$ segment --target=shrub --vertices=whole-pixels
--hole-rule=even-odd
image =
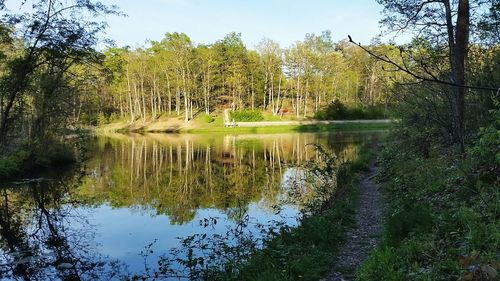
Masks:
[[[357,279],[362,281],[375,280],[388,280],[401,281],[406,279],[406,275],[401,269],[403,262],[396,252],[393,247],[382,247],[376,251],[371,254],[370,258],[364,263],[362,268],[357,272]]]
[[[398,245],[401,240],[409,236],[414,232],[427,232],[431,230],[433,225],[433,220],[428,206],[411,206],[409,201],[407,205],[388,218],[386,229],[387,240],[390,241],[391,245]]]
[[[109,123],[116,122],[120,121],[122,119],[119,113],[113,113],[109,116],[108,121]],[[101,116],[98,117],[101,118]]]
[[[348,107],[344,104],[338,100],[336,100],[328,105],[325,109],[320,111],[316,112],[314,118],[320,120],[344,120],[367,119],[380,119],[386,117],[383,108],[375,106],[365,107]]]
[[[210,115],[208,114],[204,114],[202,118],[204,122],[209,123],[215,122],[214,121],[215,119]]]
[[[319,120],[327,120],[328,118],[328,117],[325,111],[317,111],[314,116],[314,119]]]
[[[99,125],[100,126],[108,123],[108,121],[106,117],[103,112],[99,112],[97,118],[97,125]]]
[[[379,106],[371,106],[363,109],[365,119],[378,119],[387,118],[384,108]]]
[[[347,115],[347,107],[342,103],[338,100],[336,100],[328,105],[326,109],[325,108],[325,113],[326,119],[346,119]]]
[[[363,108],[359,107],[354,107],[346,110],[346,117],[343,119],[368,119],[365,115],[365,111]]]
[[[252,122],[265,120],[261,112],[257,110],[240,110],[238,111],[231,111],[230,116],[232,122],[233,118],[235,122]]]
[[[9,155],[4,156],[0,157],[0,179],[9,177],[16,173],[20,172],[23,168],[24,163],[28,157],[29,153],[23,150],[19,150]]]

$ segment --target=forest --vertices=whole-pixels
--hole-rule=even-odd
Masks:
[[[252,50],[248,49],[241,40],[241,34],[234,32],[210,45],[195,45],[185,33],[167,33],[161,41],[151,41],[147,47],[134,49],[126,48],[112,48],[105,50],[103,63],[105,69],[100,77],[105,80],[95,82],[100,98],[90,102],[94,111],[82,111],[91,123],[98,113],[108,119],[129,117],[131,122],[140,119],[155,119],[162,115],[183,116],[186,123],[201,112],[208,115],[227,106],[235,110],[255,110],[267,112],[275,117],[285,112],[299,119],[313,116],[330,103],[337,100],[343,103],[362,106],[388,105],[390,101],[389,87],[393,82],[389,74],[380,71],[383,64],[346,41],[333,43],[330,31],[324,31],[321,35],[309,34],[289,48],[281,48],[275,40],[265,38]],[[373,46],[378,51],[395,57],[397,53],[395,46],[378,44]]]
[[[444,102],[439,96],[415,98],[407,103],[403,93],[414,85],[425,88],[424,93],[441,89],[435,87],[452,86],[454,82],[443,82],[448,63],[441,59],[449,54],[442,40],[421,36],[407,44],[383,43],[375,39],[368,45],[358,46],[351,38],[334,43],[330,31],[325,31],[318,35],[312,33],[288,47],[282,47],[275,41],[265,38],[252,50],[243,44],[240,33],[233,32],[212,44],[195,44],[185,33],[169,32],[159,41],[150,40],[143,48],[107,47],[100,51],[95,48],[103,39],[99,37],[105,26],[105,22],[90,21],[89,17],[121,16],[118,8],[91,1],[68,6],[57,1],[34,1],[32,13],[16,14],[5,11],[2,29],[2,55],[3,91],[0,101],[2,146],[11,149],[26,141],[29,145],[61,135],[63,131],[101,125],[120,120],[130,123],[177,117],[187,123],[200,115],[209,123],[225,108],[233,109],[235,117],[240,113],[250,121],[262,120],[261,114],[288,119],[374,119],[394,116],[398,104],[422,103],[427,98],[434,109],[429,109],[431,121],[448,128],[449,132],[464,130],[463,125],[454,129],[453,114],[446,114]],[[479,109],[484,105],[492,107],[488,92],[495,92],[495,72],[488,68],[496,67],[495,20],[495,7],[493,3],[491,15],[477,24],[477,34],[468,45],[467,60],[473,72],[469,76],[471,87],[462,88],[478,94],[469,94],[471,110],[461,110],[460,115],[471,113],[471,124],[476,124],[487,111]]]
[[[351,277],[362,280],[497,280],[499,243],[500,105],[500,0],[447,0],[425,1],[401,0],[375,0],[383,9],[380,29],[386,33],[412,35],[408,42],[375,38],[368,44],[358,42],[354,33],[339,41],[332,40],[332,32],[310,33],[289,46],[282,46],[272,38],[264,38],[254,47],[246,46],[240,33],[235,31],[212,43],[199,44],[182,31],[165,30],[164,37],[148,40],[142,47],[118,46],[104,38],[107,18],[124,16],[120,8],[92,0],[31,0],[12,3],[0,1],[0,179],[28,178],[36,171],[83,165],[88,157],[88,141],[102,128],[112,123],[135,124],[162,122],[188,124],[200,122],[223,126],[215,121],[228,109],[236,121],[391,119],[392,124],[385,139],[371,148],[371,158],[344,175],[350,179],[338,179],[353,190],[357,173],[367,172],[368,162],[375,161],[379,170],[376,179],[387,201],[385,220],[379,243],[365,262]],[[209,273],[221,280],[313,280],[328,270],[312,260],[325,256],[324,252],[306,261],[298,253],[318,251],[315,229],[310,224],[296,230],[283,230],[282,237],[300,236],[299,246],[279,237],[269,243],[272,255],[257,251],[238,271]],[[331,211],[338,220],[335,201],[343,197],[332,196],[308,221],[331,219]],[[120,156],[122,162],[134,167],[134,158],[140,158],[146,182],[146,170],[157,171],[156,162],[150,169],[146,164],[148,153],[135,152],[135,141],[130,156]],[[206,186],[216,189],[227,183],[227,174],[223,167],[217,182]],[[263,174],[269,156],[264,152],[264,160],[253,171]],[[194,212],[179,215],[179,221],[193,219]],[[347,226],[332,231],[342,240]],[[165,200],[174,211],[178,206],[170,197]],[[140,180],[130,178],[130,184],[148,186]],[[109,159],[125,153],[109,152]],[[201,154],[209,160],[210,147]],[[168,159],[183,160],[180,147],[179,155]],[[202,163],[195,169],[202,171],[208,167]],[[340,210],[352,213],[346,205],[342,205]],[[274,268],[263,266],[273,262],[277,260]],[[194,174],[192,186],[199,181]],[[155,159],[156,147],[149,159]],[[188,167],[188,152],[184,156]],[[188,207],[194,202],[182,202]]]
[[[150,40],[144,48],[107,47],[102,50],[95,48],[103,42],[100,35],[106,26],[105,22],[89,21],[91,17],[102,19],[106,16],[121,16],[119,9],[91,1],[77,2],[71,5],[56,1],[33,1],[32,11],[19,14],[12,13],[3,5],[4,14],[1,35],[3,91],[0,100],[1,123],[0,130],[2,149],[12,156],[4,159],[0,174],[7,175],[29,162],[35,166],[47,166],[54,162],[72,161],[73,156],[61,145],[48,145],[65,134],[119,121],[129,124],[149,121],[182,119],[185,123],[198,117],[210,124],[226,108],[232,109],[233,120],[249,121],[272,120],[289,119],[376,119],[390,116],[389,107],[396,102],[391,93],[394,84],[403,74],[381,71],[390,64],[379,60],[347,41],[333,42],[329,30],[318,35],[311,33],[287,48],[282,48],[275,40],[264,38],[253,51],[245,46],[239,33],[233,32],[212,44],[195,44],[185,33],[169,32],[159,41]],[[374,41],[370,49],[396,61],[402,60],[397,46]],[[50,147],[42,153],[37,150]]]

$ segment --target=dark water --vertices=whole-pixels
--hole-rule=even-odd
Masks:
[[[314,191],[308,188],[304,179],[303,165],[309,161],[317,161],[320,157],[313,144],[320,144],[343,161],[355,159],[361,143],[375,140],[380,134],[375,132],[354,132],[350,133],[306,133],[242,135],[179,135],[161,134],[139,135],[110,135],[97,137],[89,142],[89,158],[82,167],[69,171],[53,171],[43,179],[26,182],[2,183],[0,203],[0,275],[1,279],[38,280],[96,280],[120,279],[135,274],[142,274],[146,267],[154,266],[160,255],[173,255],[168,251],[179,246],[179,238],[201,233],[222,234],[235,227],[244,218],[253,223],[268,225],[279,223],[294,226],[302,209],[314,195]],[[302,185],[299,194],[290,191],[290,186]]]

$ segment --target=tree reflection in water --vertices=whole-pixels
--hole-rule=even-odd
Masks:
[[[245,135],[215,137],[207,135],[178,135],[156,134],[124,136],[119,134],[98,138],[97,156],[89,164],[91,176],[86,179],[80,189],[80,199],[90,204],[99,205],[107,203],[116,208],[125,207],[132,207],[145,211],[154,210],[157,215],[168,215],[172,224],[182,224],[192,221],[198,209],[215,208],[233,216],[236,212],[232,209],[238,206],[248,206],[251,202],[259,204],[271,211],[279,204],[287,178],[300,176],[289,169],[301,165],[307,161],[319,157],[313,147],[306,144],[319,144],[326,145],[341,159],[350,159],[357,153],[357,142],[361,137],[352,134],[346,135],[336,134],[319,137],[315,134]],[[294,202],[300,205],[304,202]]]
[[[80,174],[74,171],[65,176],[47,176],[53,180],[32,181],[17,185],[11,184],[0,190],[0,241],[1,245],[0,278],[28,280],[95,280],[127,278],[129,268],[136,274],[143,264],[136,264],[140,250],[158,237],[158,245],[150,245],[151,250],[160,251],[145,269],[157,264],[159,255],[164,254],[159,260],[165,262],[176,256],[187,257],[180,247],[171,252],[164,246],[165,240],[175,240],[177,233],[204,238],[213,234],[222,238],[228,233],[247,248],[236,248],[237,243],[224,245],[235,249],[234,258],[239,259],[259,245],[260,231],[296,224],[296,215],[315,200],[315,190],[304,184],[304,164],[321,159],[314,146],[321,145],[334,154],[339,162],[346,161],[356,156],[359,142],[375,138],[374,134],[297,134],[223,136],[155,134],[126,136],[117,134],[99,137],[89,143],[90,156]],[[119,218],[131,226],[120,232],[105,224],[116,225],[109,218]],[[160,224],[153,217],[166,217],[171,225]],[[113,240],[98,240],[99,235],[104,232]],[[149,234],[136,240],[133,231]],[[142,228],[146,220],[156,231]],[[107,218],[96,222],[95,217],[99,214]],[[137,258],[122,258],[130,252]],[[250,234],[248,225],[257,230]],[[159,233],[171,235],[162,238]],[[116,245],[107,247],[107,243],[116,243]],[[102,246],[95,241],[104,241]]]
[[[7,280],[89,280],[119,278],[125,272],[124,267],[119,263],[99,254],[93,244],[94,233],[92,227],[88,225],[85,214],[81,214],[73,207],[79,203],[71,201],[70,190],[75,188],[78,177],[56,179],[58,180],[37,180],[25,183],[9,189],[5,188],[1,190],[0,209],[0,242],[1,246],[0,269],[0,279]]]

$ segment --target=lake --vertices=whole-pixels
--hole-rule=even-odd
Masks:
[[[210,242],[209,237],[222,237],[249,229],[266,230],[276,226],[296,226],[303,211],[315,195],[305,176],[307,164],[318,161],[322,157],[315,147],[320,145],[338,158],[339,163],[355,159],[360,145],[377,139],[382,132],[368,131],[361,132],[263,134],[160,134],[134,135],[112,134],[94,137],[86,142],[87,159],[77,167],[47,171],[33,179],[2,183],[0,206],[0,236],[1,240],[0,277],[7,280],[49,280],[54,279],[85,280],[99,280],[121,279],[135,275],[144,276],[158,266],[158,262],[186,257],[180,249],[184,238],[197,235]],[[251,233],[258,240],[259,231]],[[180,265],[174,263],[173,268],[179,269]]]

